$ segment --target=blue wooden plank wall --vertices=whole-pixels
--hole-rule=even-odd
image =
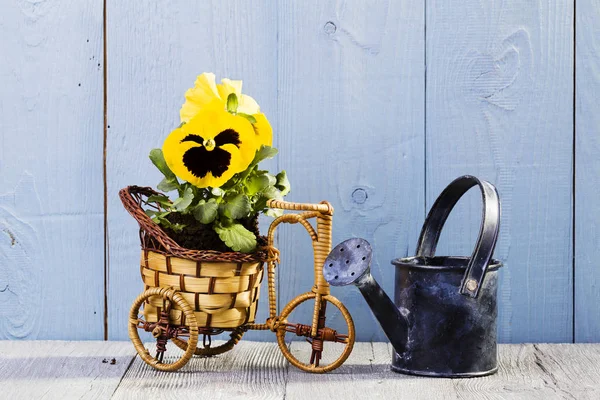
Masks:
[[[598,202],[600,198],[600,78],[600,0],[578,0],[576,10],[576,105],[576,140],[575,223],[575,342],[592,342],[600,340],[600,317],[597,306],[600,302],[600,264],[600,210]]]
[[[501,232],[495,253],[505,264],[499,289],[500,303],[499,338],[503,341],[569,342],[573,337],[572,228],[573,152],[573,4],[564,0],[546,4],[522,1],[484,2],[463,0],[431,2],[427,4],[426,171],[427,209],[431,206],[437,195],[453,177],[469,173],[479,176],[495,184],[501,194],[502,208]],[[474,191],[451,216],[441,240],[439,252],[469,254],[473,251],[481,213],[481,200]]]
[[[358,235],[371,241],[375,250],[373,274],[391,292],[394,274],[389,259],[413,254],[420,227],[437,194],[455,177],[470,172],[496,184],[503,201],[502,229],[495,255],[506,264],[501,273],[499,333],[502,342],[551,342],[600,341],[600,270],[594,261],[600,258],[600,119],[597,114],[600,97],[600,2],[596,0],[533,2],[512,0],[500,2],[451,1],[231,1],[121,2],[48,0],[40,2],[11,2],[3,5],[0,15],[0,139],[0,338],[127,339],[127,315],[131,302],[141,291],[137,224],[122,208],[116,192],[128,184],[156,186],[160,178],[146,156],[177,124],[183,94],[201,71],[244,80],[244,91],[257,99],[274,126],[280,155],[269,167],[287,170],[293,185],[291,201],[314,202],[326,199],[334,204],[334,242]],[[278,237],[283,262],[277,271],[279,306],[312,287],[310,240],[298,226],[284,226]],[[437,253],[470,255],[478,229],[481,205],[477,193],[470,193],[450,217]],[[359,341],[386,339],[356,290],[347,288],[333,291],[348,307],[356,322]],[[250,339],[275,340],[271,332],[252,332]],[[258,320],[265,319],[268,309],[263,295]],[[296,317],[308,318],[305,308]]]
[[[104,335],[104,288],[103,119],[103,12],[102,3],[95,0],[75,1],[58,0],[42,2],[3,2],[0,14],[0,182],[0,338],[102,339]]]

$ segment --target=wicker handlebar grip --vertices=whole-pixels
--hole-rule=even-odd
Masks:
[[[272,199],[266,202],[269,208],[273,208],[286,210],[303,211],[317,211],[324,214],[332,215],[334,210],[330,203],[326,201],[324,201],[318,204],[296,203],[277,200]]]

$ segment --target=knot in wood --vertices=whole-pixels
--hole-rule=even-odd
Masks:
[[[331,21],[327,21],[329,22],[326,22],[323,28],[325,33],[329,35],[333,35],[336,32],[337,28],[335,24]]]

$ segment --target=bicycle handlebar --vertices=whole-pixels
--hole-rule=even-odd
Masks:
[[[272,199],[267,202],[267,206],[271,208],[300,211],[317,211],[324,214],[333,214],[333,208],[330,203],[324,201],[318,204],[300,203],[296,203],[277,200]]]

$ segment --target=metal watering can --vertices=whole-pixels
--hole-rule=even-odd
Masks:
[[[357,285],[394,348],[392,370],[402,373],[440,377],[474,377],[492,374],[497,371],[497,271],[503,265],[492,257],[499,231],[500,203],[496,189],[492,184],[467,175],[454,180],[440,195],[432,207],[426,219],[419,238],[416,256],[392,260],[396,270],[394,303],[385,293],[369,272],[372,253],[370,244],[364,239],[356,238],[345,241],[334,248],[326,259],[323,269],[324,278],[333,286]],[[435,256],[435,251],[443,225],[458,200],[473,186],[478,186],[481,191],[483,200],[483,216],[477,244],[471,257]]]

